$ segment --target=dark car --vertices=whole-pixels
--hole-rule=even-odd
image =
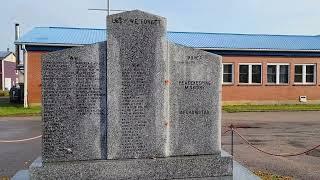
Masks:
[[[13,86],[10,90],[10,102],[13,103],[22,103],[23,101],[23,89],[19,86]]]

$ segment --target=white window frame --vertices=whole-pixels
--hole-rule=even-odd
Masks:
[[[267,84],[289,84],[290,80],[290,64],[288,63],[267,63]],[[280,83],[280,66],[282,65],[287,65],[288,67],[288,83]],[[274,83],[268,82],[268,66],[271,65],[275,65],[276,67],[276,83]]]
[[[316,84],[317,78],[317,68],[316,64],[294,64],[294,84]],[[307,65],[312,65],[314,67],[314,71],[313,82],[306,82],[306,66],[309,66]],[[297,66],[302,66],[302,82],[295,82],[295,73],[296,75],[295,68]]]
[[[262,84],[263,79],[262,78],[263,71],[262,64],[263,63],[239,63],[238,66],[238,80],[239,84],[256,84],[258,85]],[[261,82],[259,83],[252,83],[252,65],[260,65],[261,71],[260,78]],[[248,76],[248,83],[246,83],[240,82],[240,65],[248,65],[248,72],[249,70],[248,74],[249,78]]]
[[[222,80],[223,84],[234,84],[234,64],[232,63],[223,63],[222,70]],[[232,74],[232,82],[225,82],[223,81],[224,73],[224,65],[231,65],[232,67],[231,76]]]

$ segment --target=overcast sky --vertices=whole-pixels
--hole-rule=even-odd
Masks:
[[[316,35],[320,33],[320,0],[111,0],[111,9],[123,9],[127,10],[140,9],[168,18],[168,30],[175,31],[217,32],[222,33],[278,34]],[[106,12],[88,11],[87,8],[106,8],[106,0],[1,0],[0,9],[0,50],[6,50],[7,46],[13,51],[14,31],[14,23],[18,22],[21,25],[22,35],[34,27],[45,26],[87,27],[92,28],[104,28]]]

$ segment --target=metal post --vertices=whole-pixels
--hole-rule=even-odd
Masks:
[[[233,148],[234,144],[234,133],[233,128],[234,128],[233,124],[230,125],[231,133],[231,154],[233,157],[234,151],[234,146]]]
[[[19,64],[20,66],[20,45],[15,44],[17,45],[15,45],[16,49],[15,53],[16,59],[16,66],[18,67]],[[15,41],[17,41],[20,37],[20,27],[18,23],[16,23],[15,26]]]
[[[233,157],[233,150],[234,140],[233,135],[234,133],[232,129],[231,134],[231,154]]]
[[[110,0],[107,0],[107,7],[108,17],[110,14]]]

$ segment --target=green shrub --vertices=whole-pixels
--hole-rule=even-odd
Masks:
[[[0,96],[9,96],[9,91],[8,91],[4,90],[6,91],[0,90]]]

